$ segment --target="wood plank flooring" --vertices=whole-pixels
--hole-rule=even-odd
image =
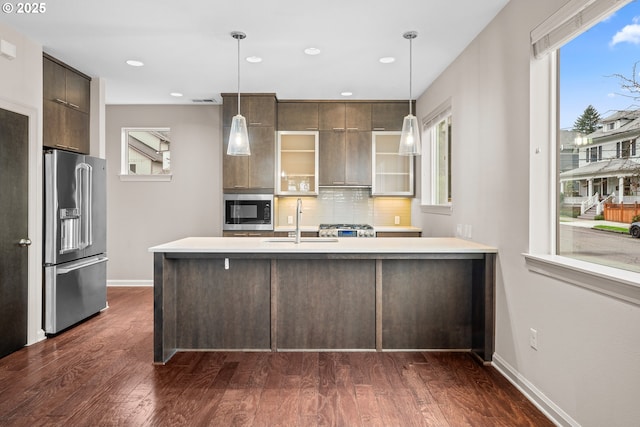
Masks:
[[[317,352],[293,353],[191,352],[178,353],[166,366],[153,365],[153,288],[108,288],[109,309],[76,327],[45,341],[23,349],[0,360],[0,426],[385,426],[553,426],[551,422],[493,368],[480,366],[466,353],[431,353]]]

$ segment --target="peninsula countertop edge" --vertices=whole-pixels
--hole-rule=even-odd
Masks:
[[[262,237],[188,237],[150,247],[148,252],[159,253],[258,253],[319,253],[350,254],[354,253],[387,254],[420,254],[457,253],[462,254],[497,253],[497,248],[471,241],[458,238],[436,237],[410,238],[396,237],[388,238],[339,238],[334,241],[304,241],[297,244],[292,242]]]

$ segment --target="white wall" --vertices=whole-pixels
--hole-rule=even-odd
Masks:
[[[28,267],[29,273],[27,343],[31,344],[45,338],[42,328],[42,216],[42,61],[42,46],[30,40],[0,22],[0,38],[16,46],[17,58],[10,60],[0,55],[0,108],[13,111],[29,117],[29,181],[28,236],[33,242],[29,249]]]
[[[529,248],[529,221],[530,92],[538,89],[530,87],[530,31],[566,2],[556,0],[512,0],[496,18],[418,100],[417,111],[422,118],[451,96],[453,115],[453,150],[452,159],[453,215],[414,214],[414,225],[421,226],[427,236],[454,235],[456,224],[472,224],[473,240],[498,247],[496,313],[496,357],[543,404],[563,424],[577,423],[584,426],[625,426],[638,425],[640,410],[637,399],[640,394],[640,307],[530,272],[522,256]],[[529,327],[538,330],[538,351],[531,349],[528,341]]]
[[[153,276],[153,258],[147,249],[152,246],[188,236],[220,236],[222,223],[222,158],[221,106],[128,106],[108,105],[106,109],[106,137],[108,221],[107,252],[109,259],[107,275],[109,284],[131,283],[137,280],[150,282]],[[169,127],[171,131],[171,166],[173,177],[170,182],[124,182],[119,179],[121,147],[121,131],[122,127]]]

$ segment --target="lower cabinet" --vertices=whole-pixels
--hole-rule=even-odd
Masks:
[[[412,232],[407,231],[403,232],[376,232],[376,237],[380,238],[397,237],[421,237],[422,233],[418,231],[419,232]]]
[[[223,231],[223,237],[273,237],[275,232],[269,231]]]

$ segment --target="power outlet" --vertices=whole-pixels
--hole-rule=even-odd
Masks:
[[[395,225],[399,225],[400,223],[400,216],[395,216],[394,219],[394,223]]]
[[[288,217],[287,215],[287,223],[288,225],[292,225],[293,223],[293,216],[289,215]]]
[[[461,224],[457,224],[456,229],[456,237],[461,238],[463,237],[463,225]]]
[[[472,239],[472,226],[469,224],[465,224],[464,229],[464,235],[465,239]]]
[[[538,334],[536,329],[530,328],[529,341],[531,349],[532,347],[534,350],[538,350]]]

